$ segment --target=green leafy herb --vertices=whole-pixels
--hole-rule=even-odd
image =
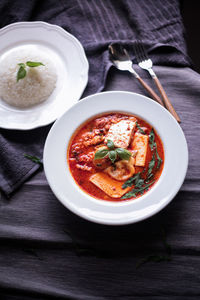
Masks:
[[[107,146],[110,150],[114,150],[115,148],[114,144],[112,140],[107,140]]]
[[[130,187],[134,185],[139,188],[142,187],[143,183],[144,185],[144,180],[145,179],[141,178],[141,174],[144,173],[145,169],[142,170],[144,171],[136,173],[133,177],[130,178],[126,181],[125,182],[122,186],[122,189],[125,189],[126,187]]]
[[[156,180],[152,181],[154,176],[153,171],[156,165],[156,167],[157,171],[160,167],[162,162],[162,160],[159,155],[157,149],[157,145],[155,141],[155,135],[153,127],[149,135],[149,143],[151,151],[153,151],[152,157],[149,163],[147,173],[144,179],[141,175],[145,170],[144,168],[143,171],[136,174],[132,177],[127,180],[122,186],[123,189],[134,186],[134,188],[123,196],[121,199],[127,199],[136,197],[139,193],[141,195],[150,188],[148,187],[151,186],[155,181]],[[140,126],[136,122],[137,127]]]
[[[120,198],[123,199],[128,199],[133,197],[133,198],[135,197],[140,193],[144,191],[147,191],[150,185],[151,186],[155,181],[150,182],[152,183],[146,184],[142,187],[138,188],[136,188],[132,189],[131,191],[127,193],[122,197]]]
[[[157,146],[156,148],[156,152],[157,162],[157,168],[156,166],[157,170],[160,168],[160,167],[162,163],[162,160],[159,155],[157,150]]]
[[[125,149],[121,148],[116,148],[115,150],[120,158],[124,160],[129,160],[132,154],[131,153],[131,152]]]
[[[155,135],[153,127],[149,135],[149,143],[151,150],[152,152],[155,146],[156,147],[155,139]]]
[[[135,182],[135,188],[141,188],[142,187],[144,183],[144,179],[140,178]]]
[[[42,161],[41,161],[39,157],[38,159],[38,157],[26,154],[24,154],[24,157],[34,162],[35,163],[42,165],[43,165]]]
[[[114,163],[117,157],[116,151],[114,150],[110,150],[109,153],[109,157],[112,163]]]
[[[21,65],[19,68],[18,72],[17,73],[17,82],[21,79],[22,79],[26,76],[26,72],[27,73],[25,68]]]
[[[95,154],[94,160],[95,159],[96,160],[97,159],[101,159],[107,156],[109,152],[109,150],[107,149],[102,149],[98,150]]]
[[[157,149],[157,145],[155,141],[155,134],[153,128],[152,129],[149,135],[149,144],[152,152],[154,148],[155,150],[157,161],[157,170],[159,169],[162,163],[162,160],[159,155]],[[154,159],[155,161],[155,156]]]
[[[37,62],[27,61],[26,64],[22,63],[18,63],[19,67],[19,69],[17,73],[17,82],[21,79],[25,78],[26,74],[27,76],[26,66],[31,67],[45,66],[44,65],[44,64],[40,62]]]
[[[135,187],[139,188],[143,186],[142,185],[144,184],[144,179],[141,178],[141,176],[142,172],[137,173],[134,177],[135,179]]]
[[[134,183],[135,178],[133,177],[129,178],[122,186],[122,189],[124,189],[128,187],[131,187]],[[139,174],[138,172],[136,175]]]
[[[138,129],[140,133],[145,134],[144,130],[141,128],[137,121],[136,122],[136,126]]]
[[[113,141],[109,140],[108,139],[107,144],[108,149],[102,149],[96,152],[95,155],[94,159],[100,159],[106,157],[108,154],[108,156],[112,163],[114,163],[117,158],[117,154],[121,159],[125,160],[129,160],[132,154],[131,153],[131,152],[125,149],[121,148],[115,148]]]
[[[23,67],[24,68],[27,66],[23,63],[18,63],[18,65]]]
[[[148,262],[154,262],[169,261],[171,260],[171,257],[168,255],[150,254],[152,255],[149,255],[142,259],[137,263],[136,268],[137,269],[142,265]]]
[[[147,179],[148,179],[153,176],[151,175],[152,173],[152,171],[155,165],[155,154],[154,152],[151,160],[149,163],[147,175]]]
[[[40,62],[27,61],[26,64],[28,67],[33,67],[44,66],[44,64]]]

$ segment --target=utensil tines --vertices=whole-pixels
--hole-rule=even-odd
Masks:
[[[152,68],[153,67],[153,63],[151,59],[148,56],[146,49],[141,41],[136,41],[133,46],[135,54],[136,59],[138,64],[141,68],[146,70],[149,71],[150,75],[152,76],[156,76],[156,75]]]
[[[156,86],[160,93],[165,106],[168,110],[180,124],[181,121],[173,106],[166,93],[157,76],[152,68],[153,67],[153,63],[151,59],[149,58],[146,50],[142,42],[142,41],[139,40],[135,42],[133,46],[135,54],[136,59],[138,63],[138,64],[142,69],[147,70],[153,79]]]
[[[136,76],[137,76],[136,72],[133,70],[132,66],[132,62],[129,55],[127,51],[122,45],[117,43],[113,43],[108,46],[109,51],[109,55],[110,59],[117,68],[123,71],[129,71],[135,75]]]
[[[118,43],[113,43],[108,46],[109,51],[110,59],[117,69],[124,71],[128,71],[131,72],[140,83],[148,92],[152,98],[158,102],[159,104],[163,105],[162,101],[158,95],[154,92],[148,84],[144,82],[144,81],[137,73],[133,68],[133,65],[127,50],[120,44]]]

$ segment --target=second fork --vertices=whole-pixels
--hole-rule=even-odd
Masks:
[[[152,60],[149,58],[143,45],[141,41],[138,41],[134,43],[134,45],[135,55],[139,66],[143,69],[147,70],[153,79],[162,97],[162,99],[165,105],[169,112],[173,115],[176,120],[180,123],[181,121],[179,117],[169,99],[164,89],[155,73],[152,68],[153,66]]]

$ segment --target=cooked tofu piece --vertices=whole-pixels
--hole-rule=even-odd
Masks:
[[[99,172],[92,175],[89,180],[95,185],[103,191],[109,196],[113,198],[119,198],[123,196],[124,194],[130,190],[130,187],[128,187],[124,189],[122,189],[123,182],[120,182],[112,178],[108,175],[102,172]]]
[[[146,135],[136,132],[132,144],[132,148],[133,150],[137,150],[137,153],[135,159],[135,166],[144,166],[145,164],[147,151],[148,143],[149,138],[148,135]]]
[[[107,140],[112,140],[115,146],[115,147],[122,148],[126,148],[129,146],[132,134],[135,128],[136,124],[136,122],[128,120],[121,120],[121,121],[115,124],[112,124],[106,136],[105,140],[107,143]]]

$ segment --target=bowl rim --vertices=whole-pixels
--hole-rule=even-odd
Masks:
[[[186,140],[183,132],[180,126],[167,110],[151,99],[142,95],[135,93],[124,91],[107,91],[88,96],[74,105],[67,111],[55,122],[50,131],[46,140],[44,148],[44,170],[49,184],[53,192],[61,203],[70,210],[77,215],[87,220],[92,221],[96,223],[110,225],[124,225],[141,221],[150,217],[157,213],[170,203],[175,196],[178,192],[180,188],[183,183],[187,170],[188,164],[188,149]],[[120,220],[112,219],[114,220],[102,220],[87,214],[87,210],[78,210],[77,212],[77,207],[75,206],[69,201],[66,204],[66,199],[64,199],[62,194],[55,185],[49,172],[48,165],[48,158],[47,160],[48,153],[49,141],[54,138],[54,132],[58,129],[60,122],[64,119],[66,115],[69,115],[71,111],[75,110],[76,111],[79,106],[86,105],[90,104],[91,98],[93,102],[95,98],[107,96],[110,97],[114,95],[115,96],[124,96],[128,95],[131,97],[138,97],[142,99],[147,103],[146,101],[161,111],[166,115],[168,120],[177,127],[185,148],[184,149],[184,157],[185,161],[183,171],[182,169],[181,180],[179,177],[179,183],[173,191],[169,193],[167,199],[161,203],[155,208],[149,211],[144,215],[134,217],[134,219]],[[130,202],[135,202],[141,201],[141,198],[148,198],[151,193],[155,190],[162,180],[164,170],[165,166],[164,167],[160,177],[150,190],[149,192],[142,196],[136,199],[126,201],[114,202],[96,199],[85,192],[80,188],[73,178],[70,171],[71,178],[74,182],[74,186],[78,192],[80,196],[84,196],[90,201],[96,202],[101,200],[100,207],[103,201],[105,207],[111,207],[116,206],[120,207],[129,206]],[[96,116],[96,115],[105,113],[111,111],[108,109],[99,113],[97,110],[95,114],[91,114],[85,118],[85,121]],[[147,120],[156,130],[163,141],[163,139],[157,127]],[[84,123],[84,121],[77,124],[76,128],[73,128],[72,134],[76,131],[79,126]],[[113,111],[117,111],[126,112],[126,110],[118,109],[114,109]],[[133,109],[130,109],[129,113],[134,115]],[[67,159],[66,158],[65,167],[68,167]],[[147,119],[143,116],[138,115],[145,120]],[[164,151],[166,151],[166,146],[163,142],[164,146]],[[70,140],[70,138],[67,143],[67,150]],[[72,184],[72,180],[70,183]]]

